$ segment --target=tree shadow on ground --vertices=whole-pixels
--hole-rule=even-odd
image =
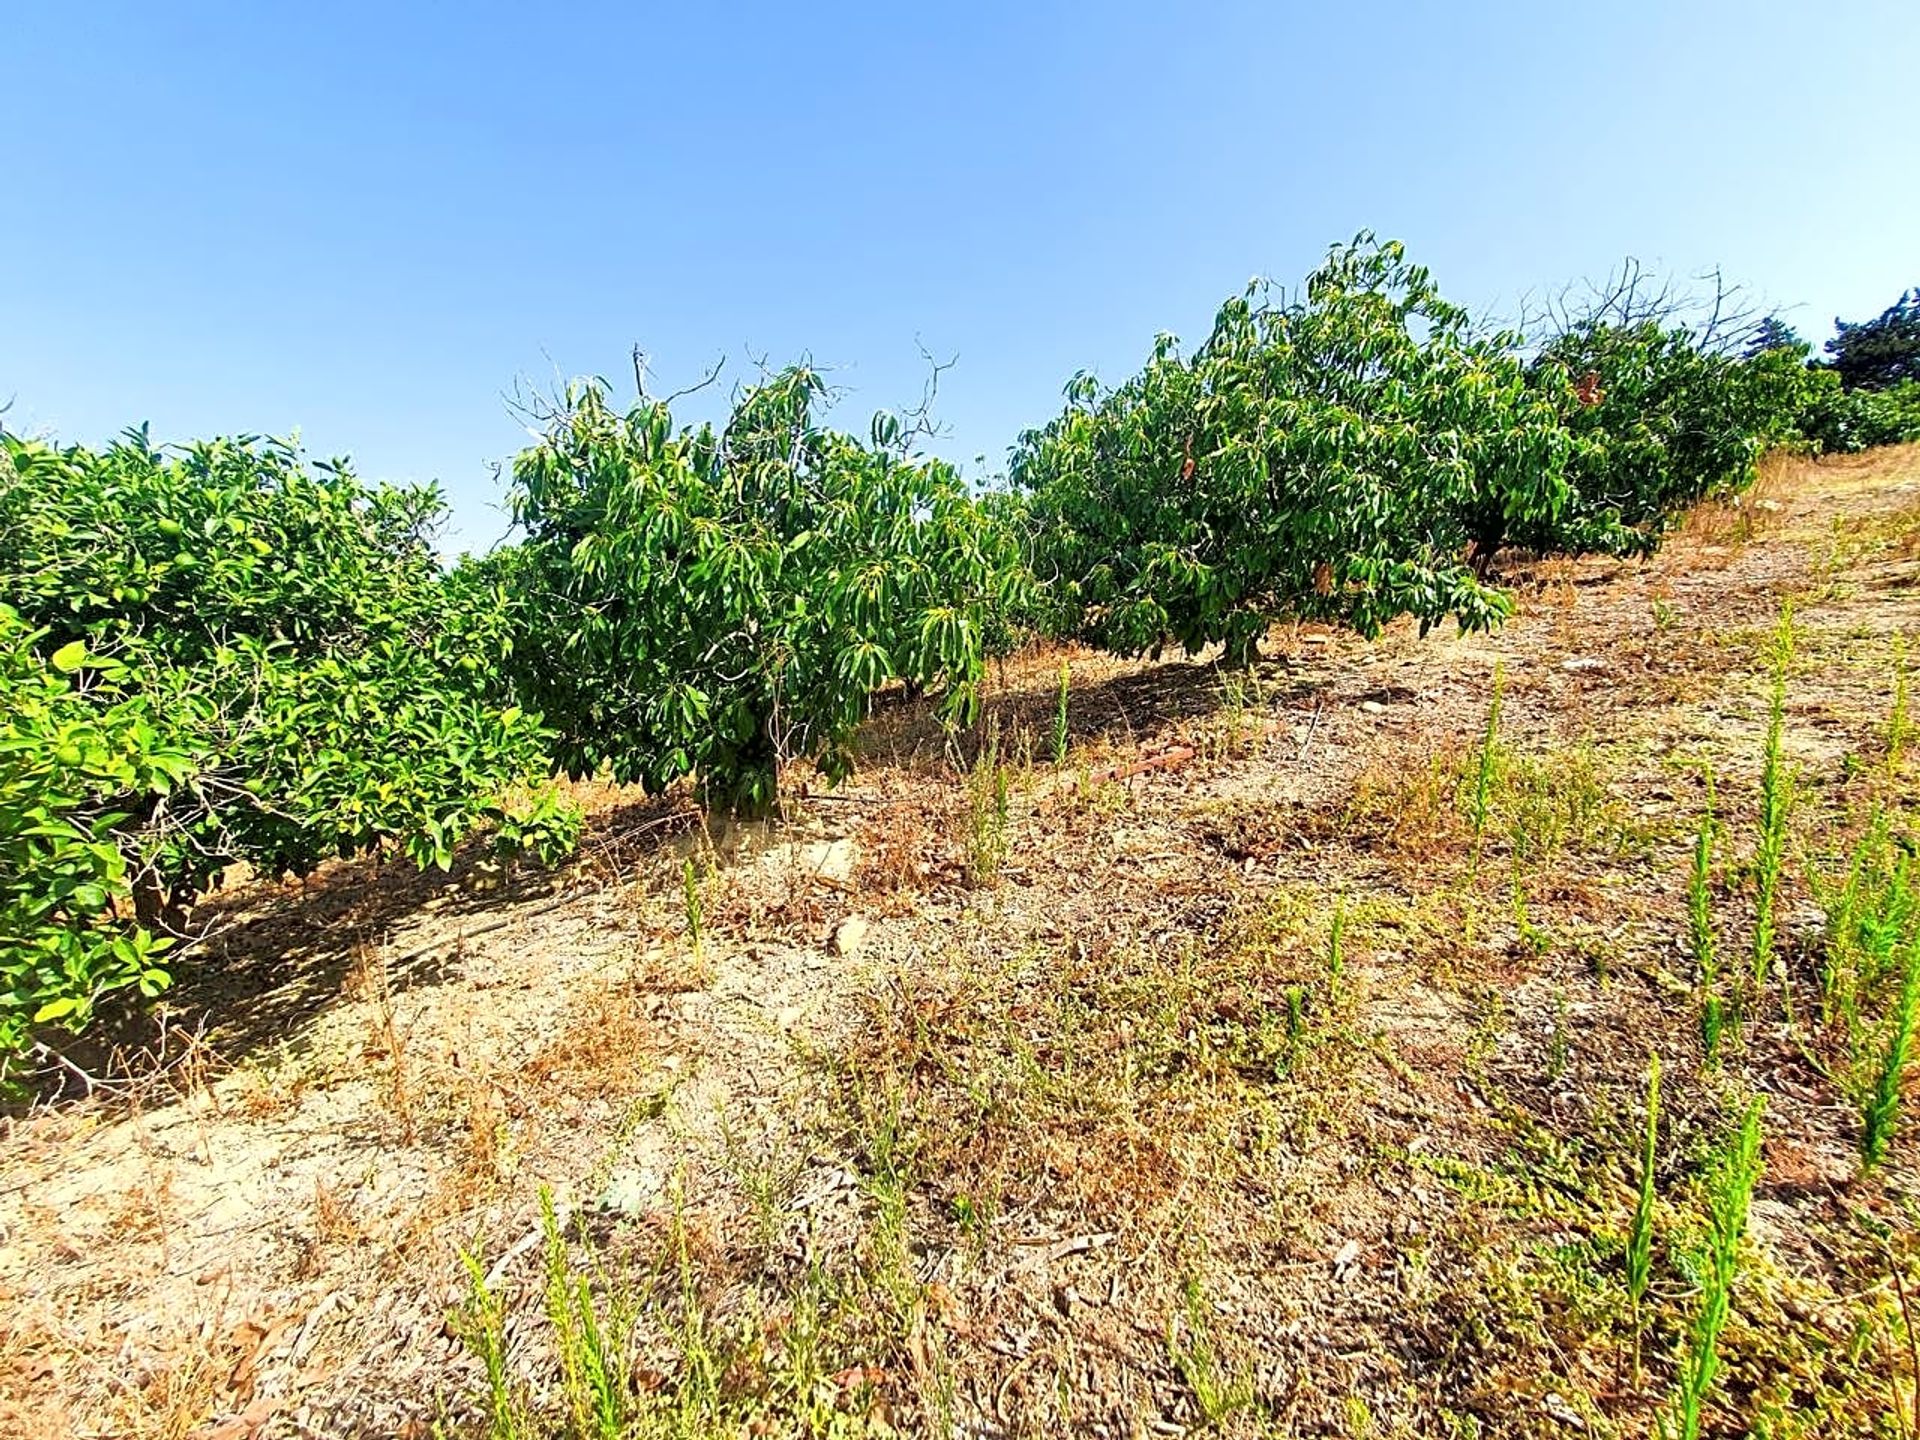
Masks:
[[[355,969],[372,962],[390,993],[444,981],[462,962],[466,942],[572,902],[587,890],[618,879],[700,825],[685,797],[661,796],[618,802],[591,815],[576,855],[550,870],[530,863],[495,866],[482,839],[462,846],[450,871],[422,870],[392,853],[329,863],[304,880],[243,882],[207,898],[192,914],[192,930],[201,937],[175,957],[175,981],[157,1004],[144,1004],[132,993],[106,997],[86,1035],[70,1038],[29,1082],[28,1104],[82,1098],[91,1078],[106,1095],[143,1085],[181,1068],[238,1065],[259,1054],[300,1050],[304,1031],[347,994]]]
[[[1236,704],[1269,709],[1308,706],[1326,693],[1333,671],[1324,661],[1293,656],[1262,659],[1245,671],[1234,671],[1207,660],[1164,660],[1090,680],[1074,679],[1068,694],[1067,739],[1072,747],[1136,745],[1161,733],[1213,715]],[[1041,753],[1052,745],[1059,700],[1058,670],[1034,675],[1028,683],[1004,682],[984,703],[981,723],[963,730],[947,730],[930,705],[897,701],[882,705],[860,735],[856,748],[863,767],[918,769],[931,764],[972,764],[986,740],[989,719],[997,722],[1003,753],[1024,733]]]
[[[393,854],[330,863],[302,881],[239,883],[196,907],[193,929],[204,938],[177,955],[175,982],[156,1005],[126,993],[105,998],[87,1035],[69,1040],[28,1084],[30,1104],[69,1100],[86,1093],[88,1076],[108,1095],[177,1071],[240,1065],[257,1056],[300,1051],[314,1022],[345,998],[357,968],[374,959],[390,993],[444,981],[462,963],[465,943],[570,902],[589,889],[625,882],[696,830],[713,836],[723,852],[726,824],[707,832],[689,796],[685,792],[615,801],[592,814],[578,854],[552,871],[526,864],[490,874],[484,842],[462,847],[450,872],[422,871]],[[1295,657],[1261,660],[1251,671],[1231,672],[1203,660],[1173,659],[1074,680],[1068,699],[1071,746],[1130,746],[1220,711],[1234,685],[1245,686],[1243,702],[1269,708],[1313,705],[1327,690],[1331,671],[1324,659]],[[971,765],[989,730],[985,723],[957,733],[942,724],[931,699],[883,697],[855,742],[861,770],[869,774]],[[1057,668],[1045,660],[1009,666],[986,705],[1007,748],[1024,732],[1038,752],[1050,747],[1058,699]],[[802,798],[785,830],[802,831],[812,807]]]

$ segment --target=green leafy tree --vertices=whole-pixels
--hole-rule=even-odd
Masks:
[[[289,445],[240,437],[160,451],[138,430],[103,451],[0,438],[0,590],[11,602],[6,701],[14,720],[10,783],[63,834],[69,858],[118,856],[94,881],[108,898],[95,906],[96,890],[66,891],[61,865],[25,858],[9,873],[43,921],[39,940],[0,939],[0,966],[19,978],[8,1015],[79,1024],[98,993],[130,982],[71,956],[144,954],[182,924],[185,908],[237,861],[267,873],[306,873],[323,859],[396,844],[421,863],[448,866],[460,839],[490,827],[501,843],[554,857],[571,844],[578,821],[545,788],[548,734],[534,717],[493,697],[486,673],[510,643],[504,615],[449,586],[429,544],[442,504],[433,489],[361,485],[341,463],[308,465]],[[76,770],[68,729],[89,724],[107,740],[75,743],[88,760]],[[137,978],[148,989],[165,973],[153,966]]]
[[[1824,346],[1831,363],[1846,389],[1882,390],[1909,381],[1920,381],[1920,286],[1906,292],[1876,318],[1861,322],[1835,321],[1836,335]]]
[[[806,758],[836,781],[852,768],[851,738],[873,691],[895,678],[939,692],[945,716],[972,718],[990,625],[1019,588],[1018,548],[946,464],[908,454],[915,431],[890,414],[875,416],[869,442],[820,426],[815,415],[828,392],[817,371],[797,365],[744,392],[724,428],[675,429],[668,405],[645,397],[621,414],[599,381],[570,386],[543,439],[514,462],[514,511],[526,539],[472,567],[478,582],[501,585],[513,601],[515,691],[557,725],[559,763],[575,776],[608,768],[616,779],[657,790],[690,773],[710,800],[740,811],[764,811],[774,803],[781,763]]]
[[[0,610],[0,813],[0,1078],[37,1025],[83,1026],[98,996],[134,985],[152,995],[167,983],[166,939],[124,922],[134,909],[133,876],[119,832],[141,809],[193,782],[210,757],[168,737],[151,697],[129,691],[125,666],[88,655],[77,640],[43,655],[44,633],[31,630],[11,607]]]
[[[1534,549],[1640,555],[1656,549],[1668,519],[1708,495],[1738,491],[1753,483],[1756,461],[1769,442],[1790,432],[1802,384],[1800,363],[1788,349],[1769,348],[1747,361],[1708,344],[1700,332],[1685,324],[1652,317],[1625,323],[1586,317],[1546,342],[1531,363],[1536,386],[1553,400],[1574,442],[1567,470],[1572,495],[1555,528],[1518,537]]]
[[[1365,237],[1332,252],[1295,298],[1257,284],[1221,307],[1208,340],[1189,356],[1163,334],[1142,371],[1111,390],[1082,374],[1069,386],[1064,413],[1018,442],[1011,479],[1029,497],[1038,575],[1054,589],[1058,628],[1120,653],[1156,653],[1174,641],[1191,651],[1224,640],[1230,661],[1247,660],[1271,621],[1294,617],[1336,621],[1370,634],[1401,613],[1416,616],[1423,629],[1452,615],[1466,628],[1486,627],[1507,614],[1507,599],[1483,584],[1467,557],[1469,542],[1494,548],[1512,527],[1549,522],[1565,501],[1565,437],[1551,405],[1530,388],[1509,336],[1475,337],[1465,312],[1443,300],[1426,269],[1409,263],[1400,244]]]
[[[1821,372],[1807,364],[1808,346],[1780,345],[1742,356],[1731,372],[1732,383],[1739,387],[1738,421],[1754,438],[1755,455],[1776,447],[1809,449],[1802,421]]]
[[[1806,371],[1795,423],[1796,434],[1811,448],[1829,453],[1850,453],[1877,446],[1920,440],[1920,380],[1909,380],[1883,390],[1845,389],[1837,371],[1817,366]]]

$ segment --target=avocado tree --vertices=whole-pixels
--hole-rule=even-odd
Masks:
[[[1038,572],[1058,590],[1065,629],[1113,651],[1146,654],[1175,641],[1191,652],[1223,640],[1230,661],[1245,661],[1272,620],[1293,617],[1336,621],[1371,635],[1399,614],[1416,616],[1423,630],[1450,615],[1469,630],[1497,622],[1509,603],[1476,575],[1468,549],[1563,506],[1565,437],[1551,405],[1530,387],[1508,336],[1475,336],[1464,311],[1442,299],[1428,271],[1407,261],[1402,245],[1364,237],[1332,251],[1296,298],[1257,284],[1221,307],[1209,338],[1190,356],[1163,334],[1143,370],[1109,390],[1083,374],[1069,386],[1064,413],[1019,440],[1010,475],[1031,502]]]
[[[876,416],[865,442],[816,423],[827,389],[816,370],[796,365],[743,392],[724,427],[675,428],[668,405],[645,396],[622,414],[601,381],[569,386],[542,439],[514,461],[514,512],[525,540],[474,565],[475,583],[499,585],[514,614],[512,678],[516,693],[557,727],[559,763],[575,776],[600,770],[655,791],[688,774],[712,803],[756,813],[772,806],[783,761],[810,759],[833,781],[852,768],[851,738],[873,691],[894,678],[940,692],[942,714],[966,721],[975,711],[989,622],[1020,583],[1014,539],[972,498],[952,467],[908,453],[914,430],[889,413]]]

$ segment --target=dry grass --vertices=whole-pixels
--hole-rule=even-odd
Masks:
[[[1741,494],[1708,498],[1695,505],[1682,519],[1677,532],[1685,540],[1703,549],[1737,548],[1766,533],[1776,523],[1785,508],[1781,497],[1805,473],[1806,461],[1776,450],[1760,458],[1754,484]]]
[[[1649,1436],[1679,1369],[1697,1301],[1706,1155],[1749,1090],[1768,1093],[1766,1161],[1710,1408],[1711,1433],[1886,1440],[1910,1405],[1916,1370],[1900,1294],[1920,1284],[1915,1140],[1901,1131],[1885,1171],[1859,1175],[1856,1105],[1837,1083],[1845,1037],[1788,1016],[1777,991],[1750,994],[1718,1067],[1704,1066],[1686,935],[1686,872],[1711,764],[1724,831],[1711,886],[1720,943],[1735,965],[1751,934],[1754,809],[1767,695],[1762,647],[1788,597],[1799,619],[1785,752],[1801,783],[1781,909],[1784,970],[1804,1003],[1822,984],[1821,887],[1835,883],[1874,803],[1911,807],[1911,769],[1888,764],[1891,635],[1919,639],[1920,453],[1770,465],[1750,504],[1702,506],[1650,562],[1546,562],[1524,577],[1521,614],[1494,637],[1275,635],[1246,682],[1186,660],[1134,665],[1070,650],[1009,659],[991,695],[1008,773],[1003,857],[989,881],[970,868],[972,743],[954,748],[915,706],[888,705],[861,739],[866,767],[847,793],[804,798],[785,827],[704,829],[683,802],[583,788],[592,819],[584,859],[557,884],[519,875],[489,886],[345,866],[297,894],[235,896],[236,940],[205,995],[223,1024],[197,1035],[188,1013],[154,1049],[150,1085],[16,1121],[0,1192],[0,1429],[9,1434],[251,1435],[424,1433],[444,1408],[451,1434],[565,1434],[568,1341],[551,1327],[538,1193],[555,1194],[562,1280],[582,1280],[615,1354],[630,1436],[820,1435]],[[1666,1062],[1650,1299],[1637,1318],[1623,1282],[1647,1052]],[[488,1420],[462,1249],[490,1276],[514,1429]],[[1056,767],[1049,737],[1062,658],[1071,669],[1070,755]],[[689,935],[682,865],[698,860],[702,941]],[[1495,663],[1507,687],[1489,764],[1481,766]]]
[[[1128,1210],[1144,1224],[1179,1229],[1179,1202],[1195,1185],[1228,1183],[1247,1160],[1320,1111],[1316,1085],[1350,1037],[1354,991],[1331,980],[1307,913],[1270,912],[1227,921],[1228,933],[1209,933],[1207,901],[1196,901],[1192,933],[1170,948],[973,956],[938,972],[915,964],[878,995],[863,1044],[846,1059],[847,1071],[870,1107],[876,1094],[893,1096],[917,1167],[937,1177],[947,1203],[983,1217],[1043,1205],[1100,1210],[1124,1194]]]

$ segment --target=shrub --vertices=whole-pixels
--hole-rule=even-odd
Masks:
[[[1142,371],[1110,391],[1083,374],[1068,387],[1066,410],[1046,426],[1021,436],[1011,478],[1031,499],[1038,570],[1057,589],[1059,628],[1121,653],[1157,653],[1171,641],[1191,651],[1225,640],[1231,661],[1246,660],[1269,623],[1280,618],[1324,618],[1370,634],[1398,615],[1411,613],[1425,628],[1451,615],[1465,628],[1487,627],[1508,612],[1506,597],[1483,586],[1464,556],[1468,541],[1555,514],[1564,499],[1564,437],[1549,406],[1529,389],[1508,337],[1478,338],[1399,244],[1362,238],[1333,252],[1292,300],[1258,283],[1220,309],[1210,337],[1189,357],[1163,335]]]
[[[1920,381],[1910,380],[1883,390],[1845,389],[1837,371],[1823,368],[1807,369],[1795,427],[1809,447],[1825,453],[1851,453],[1877,446],[1920,440]]]
[[[616,779],[657,789],[692,773],[709,799],[748,812],[771,806],[782,761],[809,758],[833,781],[851,769],[850,740],[873,691],[894,678],[941,690],[945,716],[972,719],[989,626],[1021,588],[1016,545],[943,462],[911,458],[897,418],[876,416],[870,445],[817,425],[813,413],[827,391],[816,371],[796,366],[745,392],[724,429],[675,429],[667,405],[645,398],[621,415],[598,382],[571,386],[542,439],[514,462],[514,511],[527,539],[477,568],[505,586],[515,614],[514,681],[523,697],[558,725],[560,764],[577,776],[608,766]]]

